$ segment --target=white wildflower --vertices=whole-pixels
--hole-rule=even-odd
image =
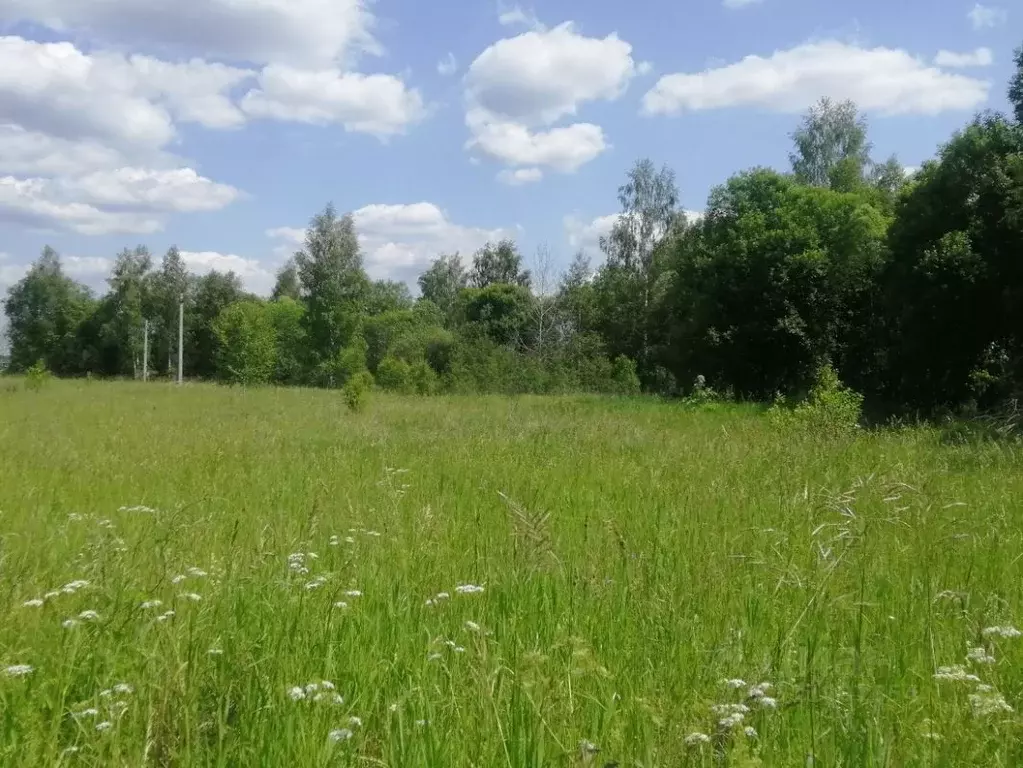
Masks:
[[[311,682],[306,685],[304,689],[307,694],[315,693],[319,688],[319,684],[315,682]]]
[[[443,659],[442,654],[438,653],[432,653],[427,657],[427,661],[430,662],[437,661]]]
[[[73,512],[68,514],[68,521],[79,521],[83,520],[83,514]]]
[[[67,618],[62,623],[62,627],[65,629],[71,629],[75,627],[79,624],[78,620],[71,618]]]
[[[23,603],[23,607],[29,608],[40,607],[44,605],[44,600],[39,598],[37,598],[28,600]]]
[[[305,585],[305,589],[310,590],[316,589],[324,585],[327,581],[326,577],[321,576],[306,583]]]
[[[430,607],[434,605],[435,603],[433,599],[427,599],[425,602],[425,606]]]
[[[361,727],[363,723],[362,719],[356,716],[350,716],[349,721],[350,725],[354,727]]]
[[[31,665],[23,664],[17,664],[6,667],[5,672],[8,677],[23,677],[32,673],[34,669]]]
[[[737,689],[742,688],[746,686],[746,682],[741,679],[736,678],[734,679],[729,679],[723,680],[723,684],[728,687],[733,689]]]
[[[464,584],[456,587],[455,591],[459,594],[476,594],[484,592],[485,588],[483,586],[471,584]]]
[[[996,636],[1007,639],[1012,639],[1020,637],[1023,633],[1018,629],[1012,626],[993,626],[982,629],[982,633],[985,637]]]
[[[224,651],[221,649],[216,647],[208,649],[207,654],[216,656],[223,655]]]
[[[349,607],[348,603],[343,601],[339,601],[334,603],[334,607],[339,609],[344,610],[348,609]]]
[[[466,629],[477,633],[481,632],[481,627],[478,623],[471,621],[465,621],[465,627]]]
[[[350,729],[344,728],[331,730],[328,735],[330,741],[336,743],[348,740],[352,738],[354,734]]]
[[[361,590],[356,589],[348,590],[343,594],[349,598],[360,597],[364,594]]]
[[[966,658],[969,662],[981,664],[993,664],[997,661],[994,656],[990,654],[984,646],[969,647]]]
[[[186,580],[187,576],[183,574],[175,575],[171,580],[171,584],[175,585],[179,584]]]
[[[708,735],[700,732],[693,732],[685,737],[684,742],[687,746],[696,746],[701,744],[710,743],[711,739]]]
[[[288,694],[291,699],[295,701],[302,700],[306,698],[306,692],[302,687],[298,686],[294,686],[289,689]]]
[[[57,597],[62,593],[59,591],[50,591],[44,594],[44,600],[49,600]]]
[[[464,647],[456,645],[451,649],[455,653],[464,653],[466,649]]]
[[[114,692],[126,695],[130,695],[134,692],[134,688],[130,684],[124,683],[115,684],[113,688]]]
[[[333,535],[330,537],[329,544],[331,546],[339,546],[340,540],[338,535]]]
[[[99,527],[110,529],[114,527],[114,523],[109,519],[102,519],[96,522]]]
[[[100,616],[95,610],[85,610],[79,614],[78,618],[83,621],[94,621],[99,620]]]
[[[176,615],[175,610],[169,610],[164,613],[156,617],[156,622],[165,622]]]
[[[761,707],[768,709],[777,709],[777,700],[774,698],[766,696],[762,696],[755,699]]]
[[[712,712],[717,715],[741,714],[743,715],[749,713],[750,709],[747,705],[739,703],[738,704],[728,703],[723,704],[718,704],[711,707]]]
[[[757,699],[766,695],[767,693],[773,686],[770,682],[762,682],[758,684],[750,687],[748,693],[748,697]]]
[[[72,594],[89,586],[89,582],[85,580],[77,580],[67,583],[61,588],[61,592],[68,594]]]
[[[192,566],[187,569],[186,570],[189,576],[196,578],[204,578],[208,576],[207,572],[197,567]]]
[[[579,747],[580,753],[584,756],[592,755],[600,752],[599,746],[585,739],[579,741]]]
[[[440,601],[450,599],[450,594],[447,592],[439,592],[435,597],[435,601]]]
[[[964,667],[957,665],[945,666],[939,667],[935,674],[933,675],[934,679],[944,681],[969,682],[980,683],[979,678],[975,675],[967,672]]]
[[[77,754],[81,749],[77,746],[69,746],[62,751],[62,754]]]
[[[148,600],[141,603],[140,606],[143,609],[150,609],[162,606],[162,601],[158,599]]]
[[[978,686],[978,691],[970,695],[969,699],[974,716],[979,717],[986,717],[1004,713],[1010,713],[1014,711],[1002,694],[989,687],[985,690],[981,690]]]
[[[320,687],[326,690],[335,690],[335,686],[331,681],[324,680],[320,682]]]
[[[754,739],[758,738],[758,734],[754,727],[750,726],[746,726],[744,729],[744,734],[749,738]]]
[[[73,714],[73,717],[77,718],[94,717],[98,716],[99,710],[95,708],[90,707],[82,710]]]
[[[198,602],[202,600],[202,596],[198,594],[193,592],[187,593],[181,593],[179,596],[180,598],[194,602]]]
[[[344,704],[344,698],[339,694],[335,693],[332,698],[333,704],[340,705]]]
[[[415,725],[420,728],[425,727],[428,725],[429,721],[424,719],[420,719],[422,720],[417,720],[415,721]]]
[[[720,719],[718,724],[724,729],[729,730],[740,725],[744,722],[744,716],[742,712],[737,712]]]
[[[113,727],[113,723],[109,721],[102,721],[104,722],[97,723],[95,727],[96,730],[101,732],[109,730]]]

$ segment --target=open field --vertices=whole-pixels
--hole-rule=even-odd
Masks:
[[[580,398],[374,398],[365,413],[349,414],[337,392],[55,381],[41,392],[0,391],[0,764],[270,766],[712,766],[1011,766],[1023,764],[1023,639],[1009,629],[1023,626],[1023,458],[1005,445],[949,446],[928,428],[820,440],[783,431],[756,410],[717,406],[695,411],[653,401]]]

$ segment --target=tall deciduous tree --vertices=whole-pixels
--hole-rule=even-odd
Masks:
[[[38,260],[32,265],[25,277],[8,289],[4,310],[8,320],[8,337],[10,344],[10,370],[22,371],[42,360],[48,368],[56,373],[74,373],[77,369],[77,362],[80,355],[76,337],[79,326],[91,311],[92,303],[88,290],[65,275],[57,252],[47,245]]]
[[[185,337],[184,362],[187,375],[210,379],[216,375],[216,353],[218,342],[213,326],[216,319],[226,307],[244,298],[241,282],[236,273],[211,271],[206,275],[196,278],[185,308]]]
[[[154,313],[155,306],[150,273],[152,258],[147,248],[141,245],[132,250],[125,248],[117,256],[108,282],[111,290],[105,300],[110,304],[110,316],[103,333],[108,346],[118,350],[117,374],[129,374],[138,377],[141,373],[144,342],[144,324],[147,316]]]
[[[277,271],[275,284],[273,288],[271,296],[275,300],[287,297],[297,301],[300,297],[300,284],[298,270],[295,259],[291,258]]]
[[[418,279],[422,298],[431,302],[438,307],[448,322],[451,320],[460,291],[468,285],[468,276],[459,254],[455,253],[438,257]]]
[[[652,305],[657,281],[662,271],[658,262],[659,244],[684,222],[684,216],[679,208],[679,193],[674,172],[665,166],[658,171],[648,158],[635,162],[618,194],[621,212],[608,235],[600,237],[600,247],[608,258],[596,284],[601,314],[602,331],[609,348],[616,354],[638,359],[641,377],[649,374],[652,365],[651,348]]]
[[[514,241],[506,238],[495,244],[487,242],[474,256],[470,279],[472,287],[481,288],[496,284],[506,284],[528,287],[531,279],[529,270],[522,270],[522,258]]]
[[[307,305],[304,322],[313,363],[321,366],[333,361],[356,338],[367,295],[368,285],[353,219],[350,214],[339,216],[331,203],[312,219],[306,233],[305,247],[295,255],[301,287],[301,294]]]
[[[1023,44],[1016,49],[1014,57],[1015,71],[1010,82],[1008,93],[1009,100],[1013,107],[1016,121],[1018,125],[1023,126]]]
[[[153,275],[153,300],[156,305],[156,316],[150,319],[154,321],[153,336],[154,359],[159,365],[166,364],[165,372],[170,373],[175,370],[175,356],[178,344],[178,319],[180,302],[184,300],[189,286],[189,274],[180,252],[176,246],[172,246],[163,257],[160,270]]]
[[[790,155],[793,171],[799,182],[810,186],[827,187],[840,191],[850,191],[862,184],[870,164],[870,145],[867,139],[867,125],[852,101],[835,102],[824,97],[806,113],[800,126],[792,135],[796,150]]]
[[[224,308],[213,322],[212,327],[217,342],[216,353],[217,376],[222,380],[238,384],[251,385],[268,383],[275,372],[277,347],[275,327],[271,311],[266,302],[258,300],[248,300],[233,303]]]

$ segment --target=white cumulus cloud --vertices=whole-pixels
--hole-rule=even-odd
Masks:
[[[993,55],[991,50],[985,47],[981,47],[972,52],[960,53],[944,50],[939,51],[934,60],[934,64],[941,67],[955,68],[978,67],[990,66],[993,62]]]
[[[437,70],[440,75],[445,76],[453,75],[458,69],[457,61],[453,53],[449,52],[437,65]]]
[[[364,257],[367,271],[374,279],[392,279],[406,282],[414,286],[416,279],[439,254],[460,252],[466,260],[486,242],[514,236],[510,229],[466,226],[453,222],[443,210],[435,204],[426,201],[406,204],[371,204],[354,211],[353,216]],[[300,248],[304,241],[305,230],[295,227],[278,227],[267,230],[267,235],[284,243],[283,247],[290,251]]]
[[[409,125],[424,116],[424,103],[418,91],[408,88],[399,78],[384,74],[368,75],[337,70],[302,70],[284,66],[270,65],[259,74],[259,87],[248,92],[241,101],[241,108],[250,116],[319,124],[340,124],[350,131],[384,136],[402,132]]]
[[[226,254],[214,251],[192,251],[182,250],[180,255],[188,270],[198,274],[204,274],[214,270],[221,272],[234,272],[240,279],[246,290],[259,295],[269,295],[276,279],[275,271],[262,262],[234,254]]]
[[[638,70],[630,44],[611,34],[603,38],[587,37],[579,33],[571,21],[548,30],[539,28],[493,43],[472,62],[465,77],[467,111],[466,122],[471,134],[466,148],[476,149],[508,165],[547,166],[563,172],[571,172],[603,152],[608,146],[601,128],[588,122],[550,128],[562,118],[576,115],[586,102],[614,100],[621,96]]]
[[[764,57],[752,55],[732,64],[691,74],[680,73],[663,76],[643,98],[643,111],[647,114],[672,114],[687,110],[702,110],[741,106],[750,106],[782,112],[799,112],[823,96],[854,100],[862,109],[889,114],[936,114],[944,111],[973,109],[986,101],[991,83],[929,65],[901,49],[865,48],[836,41],[808,43]]]
[[[88,203],[64,200],[52,181],[37,178],[19,179],[9,176],[0,178],[0,219],[14,222],[28,227],[41,229],[66,228],[86,235],[97,235],[115,233],[151,233],[160,230],[163,224],[158,217],[146,212],[104,210]]]
[[[0,22],[33,21],[63,33],[109,45],[148,49],[176,56],[194,56],[252,64],[280,63],[313,67],[341,62],[362,51],[378,52],[379,47],[371,35],[373,18],[364,0],[175,0],[6,0],[0,6]]]

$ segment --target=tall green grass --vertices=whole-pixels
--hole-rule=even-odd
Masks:
[[[1005,444],[949,446],[925,428],[830,437],[785,428],[755,409],[588,398],[373,398],[364,412],[352,414],[336,392],[54,381],[37,392],[6,386],[0,401],[0,765],[374,766],[1013,766],[1023,764],[1023,639],[983,633],[989,627],[1023,627],[1023,459]],[[484,589],[460,595],[460,584]]]

